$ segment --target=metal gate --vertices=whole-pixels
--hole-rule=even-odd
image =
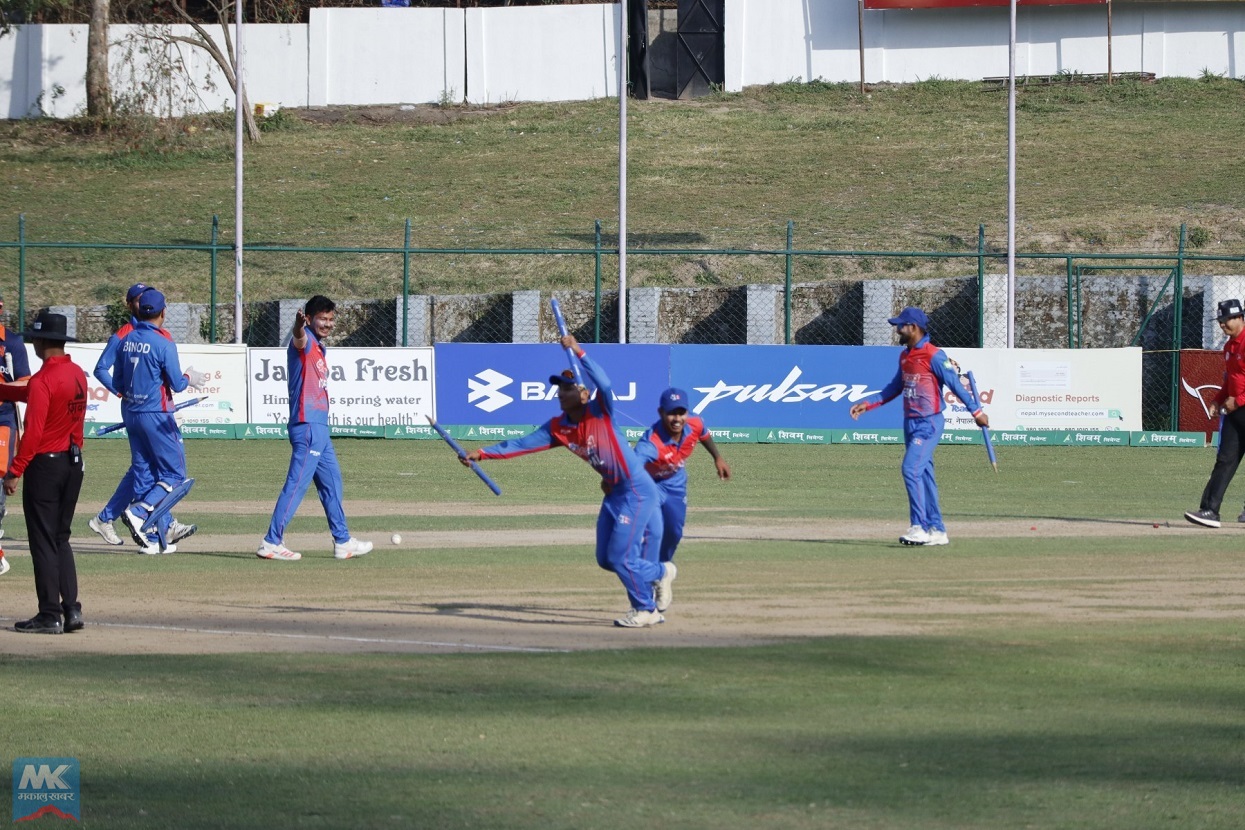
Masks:
[[[675,96],[681,99],[704,96],[724,84],[724,0],[679,0],[678,5],[675,67],[676,83]]]

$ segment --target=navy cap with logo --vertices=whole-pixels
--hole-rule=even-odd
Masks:
[[[923,330],[929,331],[929,323],[928,318],[925,312],[919,308],[913,307],[906,307],[896,316],[888,319],[888,323],[893,326],[902,326],[906,324],[914,324],[918,326]]]
[[[549,376],[549,383],[562,387],[574,387],[578,385],[575,380],[573,372],[569,369],[565,369],[559,374]]]
[[[1218,302],[1218,310],[1217,321],[1222,323],[1234,317],[1245,316],[1245,312],[1239,299],[1231,299]]]
[[[126,294],[126,303],[134,302],[140,295],[150,287],[141,283],[136,283],[129,288]]]
[[[138,310],[140,315],[145,318],[156,316],[161,312],[165,310],[166,304],[164,295],[156,289],[152,288],[147,288],[139,297],[139,306]]]
[[[659,401],[659,411],[663,413],[668,413],[680,409],[687,411],[689,410],[688,402],[689,398],[688,394],[684,390],[671,387],[662,392]]]

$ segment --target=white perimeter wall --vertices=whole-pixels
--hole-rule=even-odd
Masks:
[[[726,88],[735,92],[745,86],[793,80],[860,81],[860,32],[856,0],[726,0]],[[865,82],[903,82],[934,78],[974,80],[1008,75],[1009,10],[1005,7],[937,10],[893,10],[864,12]],[[1140,4],[1114,3],[1112,19],[1112,70],[1116,72],[1151,72],[1159,76],[1197,77],[1204,70],[1239,79],[1245,54],[1245,4]],[[1025,7],[1017,11],[1017,74],[1045,75],[1063,72],[1103,73],[1107,72],[1107,7]]]
[[[246,26],[245,70],[251,102],[300,107],[346,104],[582,100],[617,94],[618,4],[480,9],[312,9],[308,25],[255,24]],[[858,81],[860,75],[856,0],[726,0],[726,89],[793,80]],[[1007,8],[865,12],[865,81],[911,82],[934,77],[971,80],[1007,74]],[[1113,16],[1113,71],[1196,77],[1205,70],[1235,78],[1245,77],[1245,4],[1115,4]],[[81,25],[27,26],[0,40],[0,117],[72,116],[85,110],[86,27]],[[1018,17],[1018,74],[1099,73],[1107,71],[1106,7],[1021,7]],[[157,50],[184,69],[182,83],[155,85],[159,93],[144,93],[149,111],[162,115],[232,109],[233,96],[220,72],[201,50],[179,44]],[[153,29],[191,35],[189,27],[114,26],[110,28],[110,62],[114,95],[137,94],[157,71],[149,56]],[[208,31],[220,41],[218,26]]]

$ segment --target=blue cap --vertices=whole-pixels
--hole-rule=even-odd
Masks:
[[[689,402],[689,397],[687,392],[678,388],[667,388],[661,395],[659,401],[659,411],[663,413],[671,412],[677,409],[682,409],[686,411],[690,411]]]
[[[126,294],[126,303],[130,303],[137,299],[142,293],[148,289],[147,285],[140,283],[136,283],[129,288]]]
[[[143,291],[139,297],[139,306],[138,310],[140,317],[147,318],[153,317],[165,310],[166,304],[164,295],[156,289],[152,288],[148,288]]]
[[[904,308],[897,316],[888,319],[888,323],[893,326],[901,326],[907,324],[915,324],[923,330],[928,331],[929,327],[928,317],[924,311],[918,308],[909,306]]]

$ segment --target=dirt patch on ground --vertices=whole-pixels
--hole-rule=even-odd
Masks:
[[[443,106],[436,104],[400,104],[396,105],[342,106],[299,108],[284,108],[282,112],[306,122],[329,126],[348,124],[388,125],[393,124],[424,125],[443,125],[465,120],[506,113],[514,109],[514,105],[480,106]]]
[[[93,537],[76,537],[78,556],[126,557],[139,568],[95,573],[82,592],[89,628],[73,635],[39,637],[0,631],[6,653],[82,652],[121,654],[250,652],[532,652],[648,646],[752,646],[792,637],[939,634],[972,626],[1031,621],[1095,622],[1128,619],[1245,618],[1245,571],[1235,557],[1191,563],[1178,556],[1146,561],[1079,555],[1064,562],[1003,559],[982,563],[953,557],[954,548],[903,548],[896,543],[902,526],[862,528],[861,523],[833,519],[785,521],[779,526],[740,521],[738,510],[727,523],[703,507],[685,538],[675,602],[664,625],[636,632],[612,627],[622,610],[617,582],[592,564],[593,524],[568,529],[408,531],[399,546],[376,538],[377,551],[359,562],[334,562],[323,534],[292,534],[286,542],[307,555],[301,563],[258,561],[253,536],[200,534],[185,542],[181,553],[166,557],[136,557],[131,548],[111,548]],[[951,537],[1014,539],[1032,534],[1057,538],[1205,533],[1191,526],[1136,521],[1000,520],[954,522]],[[23,540],[4,540],[14,569],[0,580],[4,627],[34,611],[29,556]],[[350,515],[481,516],[482,506],[445,504],[379,505],[350,503]],[[745,555],[748,543],[763,540],[805,541],[811,551],[806,561],[781,565],[753,562]],[[493,506],[492,515],[593,515],[593,505]],[[565,567],[527,568],[524,549],[574,550]],[[466,548],[513,547],[514,561],[484,568]],[[195,506],[250,514],[271,508],[248,502]],[[209,569],[197,568],[188,576],[179,557],[215,557]],[[861,561],[860,545],[877,546],[877,559]],[[838,556],[848,542],[855,555]],[[455,549],[465,553],[447,565]]]

